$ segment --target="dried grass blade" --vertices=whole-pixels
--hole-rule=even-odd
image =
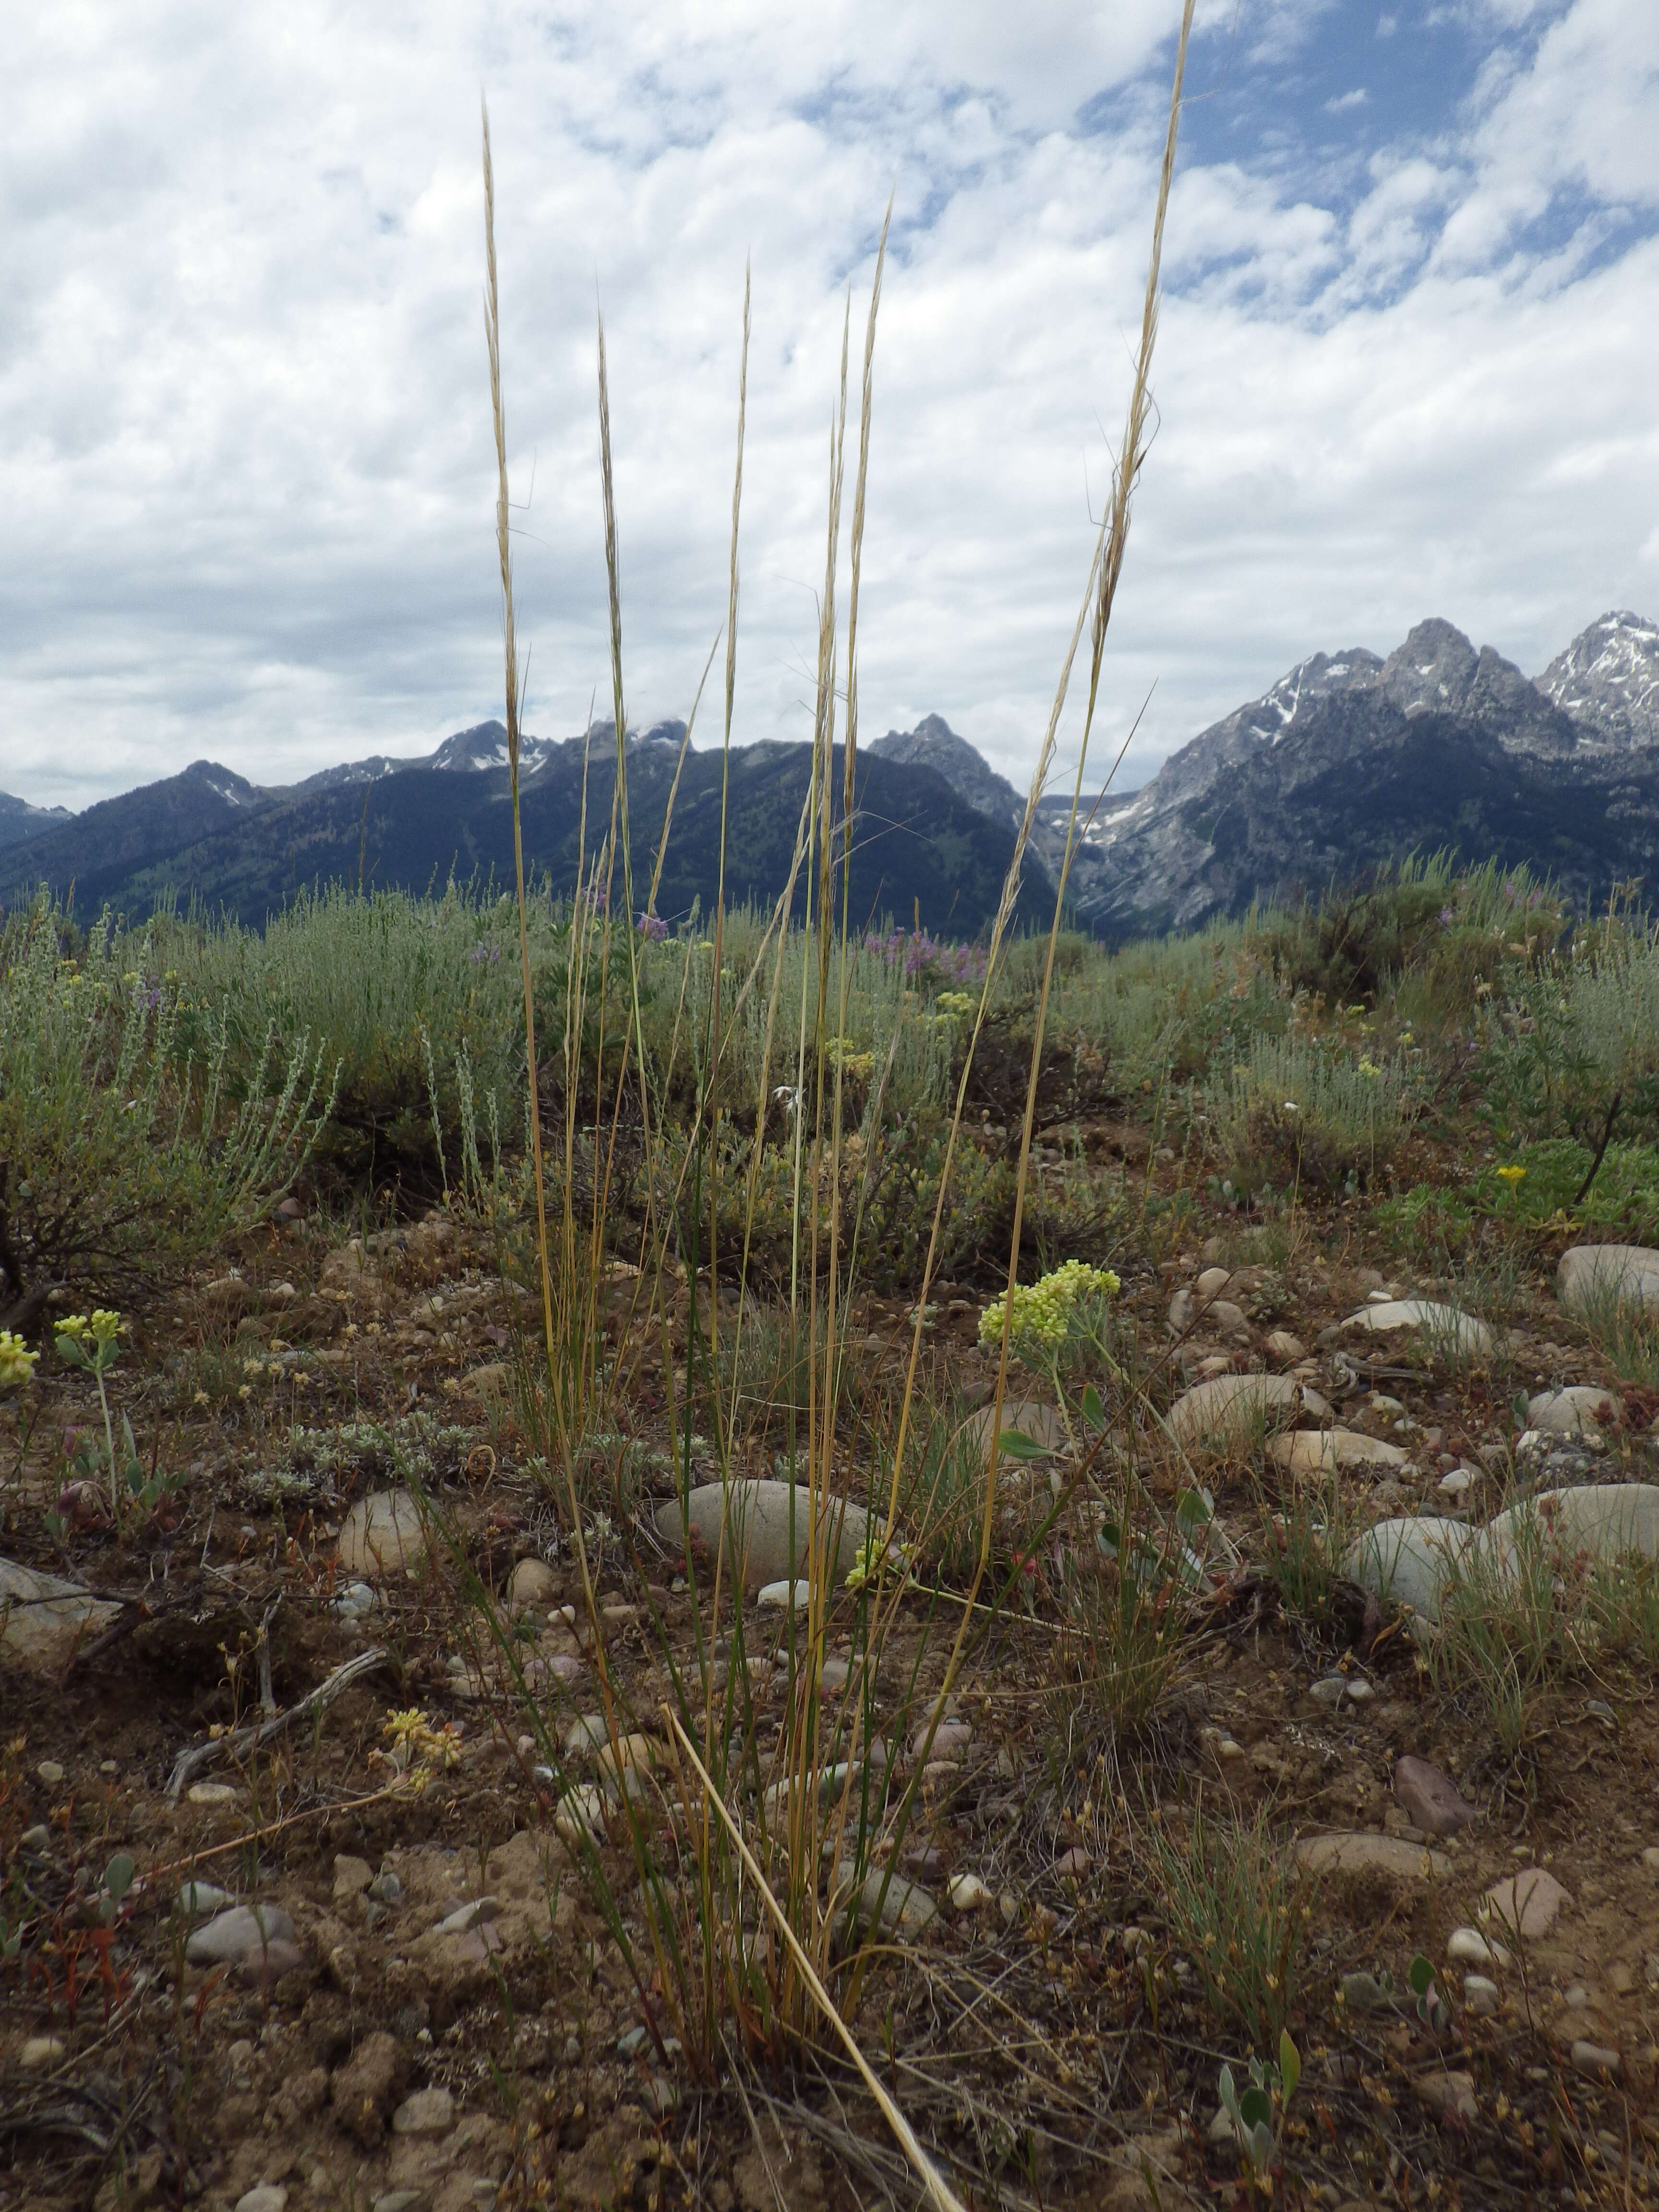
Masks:
[[[967,2212],[967,2208],[945,2182],[905,2118],[876,2076],[799,1940],[741,1832],[703,1766],[694,1745],[671,1708],[665,1706],[662,1711],[684,1753],[692,1765],[707,1796],[735,1846],[805,1984],[841,2041],[920,2179],[930,2201],[943,2212]]]

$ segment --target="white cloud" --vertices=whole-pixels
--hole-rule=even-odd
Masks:
[[[233,11],[182,0],[39,9],[13,38],[0,125],[0,787],[74,805],[207,755],[270,781],[370,750],[415,750],[496,708],[500,683],[491,540],[493,469],[483,362],[476,88],[489,87],[496,147],[509,427],[516,491],[536,488],[518,550],[534,728],[575,729],[606,681],[592,368],[595,295],[607,315],[632,710],[683,713],[722,611],[743,264],[752,255],[756,304],[744,494],[738,737],[801,734],[821,571],[824,449],[848,278],[857,341],[882,206],[896,192],[895,234],[878,345],[860,685],[866,734],[938,709],[1016,773],[1030,757],[1082,583],[1138,323],[1173,5],[767,5],[755,0],[519,15],[492,0]],[[1412,619],[1438,611],[1534,667],[1602,606],[1650,599],[1659,460],[1650,392],[1659,248],[1601,223],[1655,206],[1654,84],[1639,0],[1579,0],[1515,58],[1502,23],[1466,129],[1376,156],[1346,211],[1316,177],[1188,164],[1177,179],[1157,386],[1161,414],[1109,659],[1106,728],[1121,731],[1158,676],[1133,773],[1319,645],[1394,643]],[[1304,3],[1245,9],[1238,40],[1258,65],[1319,35],[1329,11]],[[1235,11],[1217,0],[1194,81],[1223,76]],[[1580,211],[1561,236],[1526,243],[1560,191]]]

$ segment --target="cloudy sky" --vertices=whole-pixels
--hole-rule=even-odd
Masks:
[[[754,278],[737,722],[739,739],[808,734],[830,421],[848,285],[860,325],[883,206],[896,204],[878,345],[860,678],[866,736],[939,711],[1012,775],[1029,768],[1077,602],[1128,385],[1179,0],[294,0],[280,9],[193,0],[58,0],[12,19],[0,118],[0,789],[74,806],[208,756],[270,782],[371,750],[414,753],[501,708],[490,439],[481,316],[480,89],[492,109],[521,630],[532,643],[527,726],[566,735],[607,686],[594,378],[596,304],[605,310],[612,388],[630,720],[684,713],[723,613],[743,272]],[[1532,672],[1607,607],[1659,614],[1659,43],[1645,0],[1204,0],[1189,70],[1156,384],[1160,416],[1105,669],[1103,744],[1157,686],[1124,782],[1316,647],[1391,647],[1423,615],[1442,613]]]

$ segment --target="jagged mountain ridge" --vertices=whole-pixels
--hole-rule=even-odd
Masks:
[[[72,818],[68,810],[62,808],[42,808],[8,793],[0,793],[0,849],[43,833],[58,823]]]
[[[1479,649],[1450,623],[1437,618],[1419,624],[1385,660],[1365,648],[1309,657],[1263,695],[1200,734],[1137,793],[1103,805],[1074,863],[1071,886],[1078,919],[1112,938],[1196,926],[1218,914],[1238,914],[1258,897],[1315,887],[1419,849],[1444,848],[1549,872],[1572,896],[1592,900],[1615,881],[1649,874],[1659,853],[1659,740],[1614,742],[1612,725],[1641,687],[1640,663],[1627,651],[1601,667],[1599,720],[1580,719],[1490,647]],[[1591,626],[1551,668],[1595,659],[1589,645],[1611,623],[1646,627],[1617,615]]]
[[[1626,611],[1612,611],[1590,625],[1535,679],[1540,691],[1601,743],[1625,751],[1659,745],[1659,626]]]
[[[1314,654],[1173,755],[1148,785],[1102,802],[1073,864],[1071,899],[1079,922],[1115,938],[1188,926],[1428,847],[1532,865],[1584,900],[1659,865],[1659,627],[1619,611],[1590,624],[1535,682],[1438,617],[1419,624],[1386,659],[1363,647]],[[423,758],[369,757],[283,787],[260,787],[210,762],[70,817],[0,798],[0,899],[13,904],[42,883],[76,890],[82,910],[108,902],[134,911],[171,892],[222,906],[256,923],[302,885],[333,878],[422,888],[448,875],[507,872],[506,729],[494,720],[457,732]],[[939,715],[890,732],[863,749],[854,869],[856,896],[870,905],[970,935],[991,911],[1024,805],[1020,793]],[[586,771],[591,821],[607,818],[615,729],[605,720],[577,738],[524,738],[520,757],[527,856],[562,889],[574,877],[574,830]],[[733,750],[728,895],[770,899],[783,884],[811,753],[802,745],[762,744]],[[717,872],[719,752],[688,750],[659,908],[667,915],[712,900]],[[667,720],[628,738],[640,875],[645,880],[685,726]],[[1062,847],[1066,806],[1050,798],[1038,813],[1026,900],[1033,910]]]
[[[426,891],[449,878],[510,884],[514,872],[509,773],[489,759],[492,725],[447,740],[447,766],[424,761],[313,779],[288,789],[261,789],[210,763],[91,808],[48,832],[0,853],[0,905],[15,906],[46,885],[87,917],[106,905],[138,915],[168,899],[194,900],[256,927],[304,889],[333,881]],[[858,765],[851,894],[859,916],[918,915],[926,928],[972,938],[994,909],[1013,851],[1013,830],[979,811],[929,767],[867,757]],[[758,744],[732,753],[724,878],[729,903],[770,903],[785,888],[812,759],[810,744]],[[526,867],[562,892],[575,884],[586,795],[587,864],[609,824],[617,754],[611,725],[589,738],[545,743],[520,779]],[[686,751],[655,910],[669,920],[712,908],[720,880],[721,754]],[[668,724],[628,740],[632,872],[640,901],[653,877],[684,726]],[[1030,872],[1028,899],[1053,898],[1040,859]],[[832,779],[838,813],[843,787],[839,766]]]

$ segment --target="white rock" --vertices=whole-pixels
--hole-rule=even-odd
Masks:
[[[413,1565],[425,1558],[428,1547],[420,1509],[412,1493],[402,1489],[373,1493],[353,1505],[342,1525],[337,1543],[339,1562],[347,1573],[374,1579],[382,1574]]]
[[[1615,1299],[1646,1306],[1659,1305],[1659,1249],[1617,1244],[1571,1246],[1563,1255],[1558,1267],[1557,1288],[1559,1303],[1565,1312],[1581,1314],[1603,1300]]]
[[[1443,1854],[1401,1838],[1362,1832],[1335,1832],[1304,1838],[1296,1845],[1296,1859],[1315,1873],[1352,1874],[1374,1872],[1402,1879],[1424,1880],[1445,1878],[1453,1872],[1451,1861]]]
[[[186,1948],[185,1958],[190,1964],[216,1964],[235,1960],[252,1954],[258,1954],[268,1944],[295,1940],[294,1921],[284,1911],[271,1905],[240,1905],[222,1912],[191,1936]]]
[[[187,1802],[201,1808],[224,1808],[240,1802],[242,1793],[236,1785],[227,1783],[202,1782],[191,1785],[186,1792]]]
[[[1388,1333],[1403,1329],[1426,1330],[1439,1343],[1449,1345],[1463,1355],[1487,1355],[1493,1346],[1491,1333],[1486,1325],[1451,1306],[1414,1299],[1389,1300],[1363,1308],[1346,1318],[1342,1327],[1360,1327],[1371,1333]]]
[[[1491,1942],[1477,1929],[1462,1925],[1453,1931],[1447,1942],[1447,1955],[1449,1961],[1481,1966],[1508,1966],[1510,1955],[1502,1946]]]
[[[560,1838],[574,1850],[603,1839],[605,1801],[603,1793],[593,1784],[577,1785],[561,1797],[554,1816],[554,1827]]]
[[[781,1579],[762,1586],[757,1594],[756,1601],[760,1608],[800,1612],[806,1610],[811,1601],[811,1586],[807,1580],[789,1581]]]
[[[1462,1992],[1465,2007],[1475,2017],[1486,2018],[1495,2016],[1499,2008],[1499,1993],[1496,1984],[1484,1975],[1470,1972],[1464,1977]]]
[[[1273,1331],[1265,1340],[1265,1350],[1283,1365],[1290,1366],[1307,1357],[1304,1345],[1294,1334],[1281,1328]]]
[[[788,1580],[806,1560],[811,1540],[811,1501],[807,1487],[770,1479],[702,1485],[690,1493],[689,1515],[691,1531],[710,1557],[724,1547],[726,1576],[736,1572],[744,1589],[752,1593],[772,1583]],[[819,1503],[824,1522],[820,1540],[834,1561],[837,1582],[855,1565],[865,1540],[866,1521],[863,1508],[833,1497]],[[684,1541],[686,1508],[675,1499],[659,1508],[655,1522],[660,1539],[677,1552]]]
[[[0,1650],[40,1672],[55,1672],[63,1668],[81,1642],[91,1640],[120,1613],[118,1604],[98,1600],[77,1585],[0,1558]]]
[[[392,2120],[393,2133],[401,2136],[436,2136],[447,2133],[454,2124],[453,2099],[449,2089],[440,2085],[418,2091],[407,2097],[395,2112]]]
[[[1534,1395],[1528,1402],[1528,1420],[1530,1430],[1567,1435],[1584,1433],[1599,1436],[1617,1417],[1619,1401],[1613,1394],[1597,1386],[1578,1385]]]
[[[1441,1598],[1476,1534],[1466,1523],[1442,1516],[1397,1517],[1377,1523],[1352,1543],[1343,1564],[1346,1574],[1379,1597],[1401,1604],[1429,1622],[1437,1621]]]
[[[235,2212],[284,2212],[289,2200],[289,2191],[278,2185],[261,2184],[251,2189],[240,2197],[236,2203]]]
[[[1195,1315],[1195,1301],[1190,1287],[1184,1287],[1176,1292],[1170,1302],[1168,1312],[1168,1324],[1171,1333],[1178,1336],[1185,1334],[1193,1326]]]
[[[178,1893],[177,1909],[190,1918],[199,1918],[219,1911],[235,1902],[233,1894],[214,1885],[199,1881],[185,1883]]]
[[[518,1561],[514,1569],[507,1587],[507,1599],[510,1607],[516,1611],[532,1606],[544,1609],[557,1595],[558,1579],[552,1569],[540,1559],[528,1558]]]
[[[495,1919],[498,1911],[497,1899],[486,1896],[464,1904],[448,1914],[437,1923],[434,1932],[441,1936],[465,1934]]]
[[[963,1913],[978,1910],[994,1903],[994,1893],[978,1875],[971,1873],[961,1873],[952,1878],[948,1887],[949,1902],[953,1909]]]
[[[1505,1576],[1516,1573],[1534,1547],[1547,1558],[1575,1559],[1583,1554],[1606,1563],[1632,1554],[1659,1559],[1659,1485],[1608,1482],[1541,1492],[1497,1515],[1480,1533],[1470,1565]]]
[[[1257,1427],[1289,1416],[1298,1404],[1298,1385],[1288,1377],[1268,1374],[1218,1375],[1183,1393],[1172,1405],[1168,1418],[1169,1431],[1177,1443],[1186,1449],[1206,1447],[1218,1449],[1247,1440]]]
[[[1197,1299],[1202,1302],[1213,1301],[1226,1288],[1231,1279],[1230,1272],[1224,1267],[1214,1266],[1205,1269],[1196,1279],[1194,1288]]]
[[[1364,1434],[1339,1427],[1327,1431],[1301,1431],[1274,1439],[1271,1448],[1274,1461],[1294,1475],[1334,1472],[1345,1468],[1394,1468],[1404,1464],[1408,1455],[1403,1449]]]
[[[1473,1486],[1475,1478],[1472,1471],[1464,1466],[1448,1472],[1440,1480],[1437,1487],[1441,1494],[1452,1500],[1460,1500],[1465,1497]]]
[[[937,1902],[923,1887],[879,1867],[867,1874],[849,1911],[849,1918],[860,1923],[876,1923],[883,1929],[907,1935],[921,1934],[934,1918],[938,1911]]]
[[[25,2039],[18,2052],[18,2063],[29,2070],[37,2070],[53,2065],[64,2054],[65,2046],[62,2039],[54,2035],[44,2034]]]

